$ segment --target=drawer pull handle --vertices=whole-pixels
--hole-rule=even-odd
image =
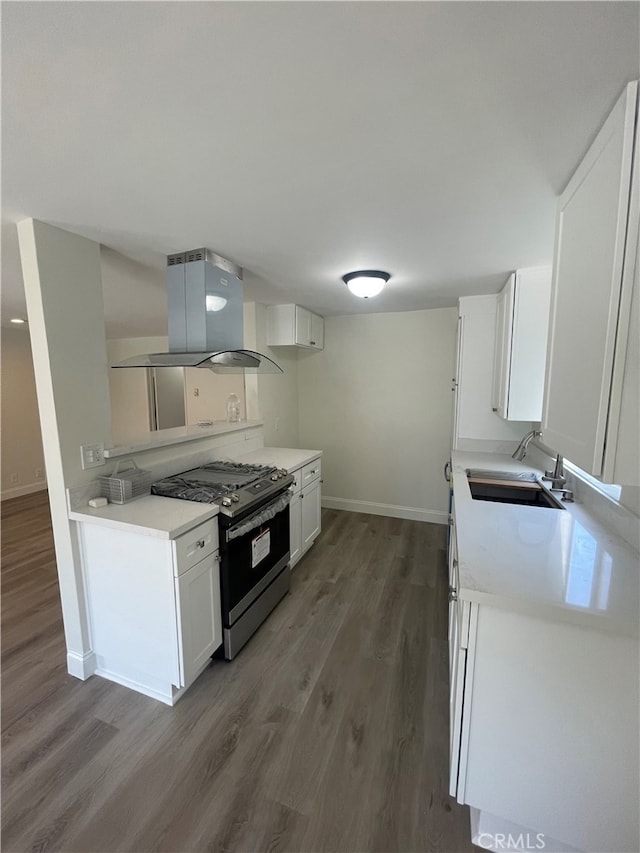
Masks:
[[[205,540],[203,539],[201,539],[196,542],[196,547],[200,548],[204,548],[205,546]]]

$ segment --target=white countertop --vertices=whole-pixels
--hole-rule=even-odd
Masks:
[[[121,505],[111,503],[104,507],[94,508],[87,506],[69,512],[69,518],[75,521],[97,524],[149,536],[170,539],[175,538],[203,521],[218,515],[218,507],[214,505],[153,495],[148,495]],[[294,470],[320,457],[322,451],[264,447],[238,456],[235,461],[272,465],[289,470]],[[262,422],[245,422],[235,428],[242,428]]]
[[[508,455],[454,451],[452,458],[459,568],[459,599],[482,603],[614,632],[623,635],[637,636],[639,628],[640,564],[638,553],[622,539],[609,531],[576,503],[565,503],[566,510],[473,500],[466,476],[467,468],[544,473],[524,462],[517,462]]]
[[[257,450],[248,452],[237,457],[237,461],[255,464],[270,464],[286,470],[289,472],[298,468],[322,456],[322,451],[317,450],[263,447]]]
[[[217,516],[219,511],[216,505],[153,495],[147,495],[121,505],[111,503],[104,507],[98,508],[87,507],[81,510],[71,511],[68,518],[79,522],[92,523],[153,537],[168,539],[175,538],[205,520]]]

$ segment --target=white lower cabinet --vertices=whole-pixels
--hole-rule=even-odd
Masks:
[[[94,524],[80,524],[84,578],[96,674],[172,705],[207,665],[209,658],[222,642],[217,520],[212,518],[173,540],[160,538]]]
[[[502,835],[519,833],[540,843],[535,849],[594,851],[638,851],[639,847],[638,678],[638,648],[635,640],[473,603],[450,607],[451,680],[451,760],[450,793],[475,811],[477,826],[473,842],[489,849],[515,849],[491,845]]]
[[[219,571],[219,557],[216,551],[175,579],[181,673],[181,685],[186,686],[192,683],[207,663],[213,653],[222,643],[222,635]]]
[[[290,505],[290,563],[291,569],[313,544],[321,531],[321,459],[319,458],[290,472],[294,475],[293,495]]]
[[[290,564],[292,568],[295,565],[301,556],[302,532],[302,493],[299,489],[293,496],[290,505]]]
[[[301,494],[302,499],[301,518],[301,535],[303,552],[306,551],[313,543],[319,534],[321,529],[321,496],[320,481],[316,480],[304,489]]]

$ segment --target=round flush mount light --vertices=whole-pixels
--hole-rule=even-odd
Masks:
[[[10,322],[14,324],[23,324],[27,322],[22,318],[12,318],[11,320],[10,318]]]
[[[349,273],[343,276],[342,279],[352,293],[357,296],[363,298],[368,298],[378,295],[391,277],[389,273],[377,270],[362,270]]]

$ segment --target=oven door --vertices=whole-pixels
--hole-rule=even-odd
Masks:
[[[283,498],[281,494],[248,517],[221,528],[221,585],[223,620],[225,628],[231,627],[234,623],[288,565],[290,542],[289,507],[288,503],[271,518],[262,522],[261,515],[272,507],[279,506]],[[255,526],[240,535],[235,535],[253,522]]]

